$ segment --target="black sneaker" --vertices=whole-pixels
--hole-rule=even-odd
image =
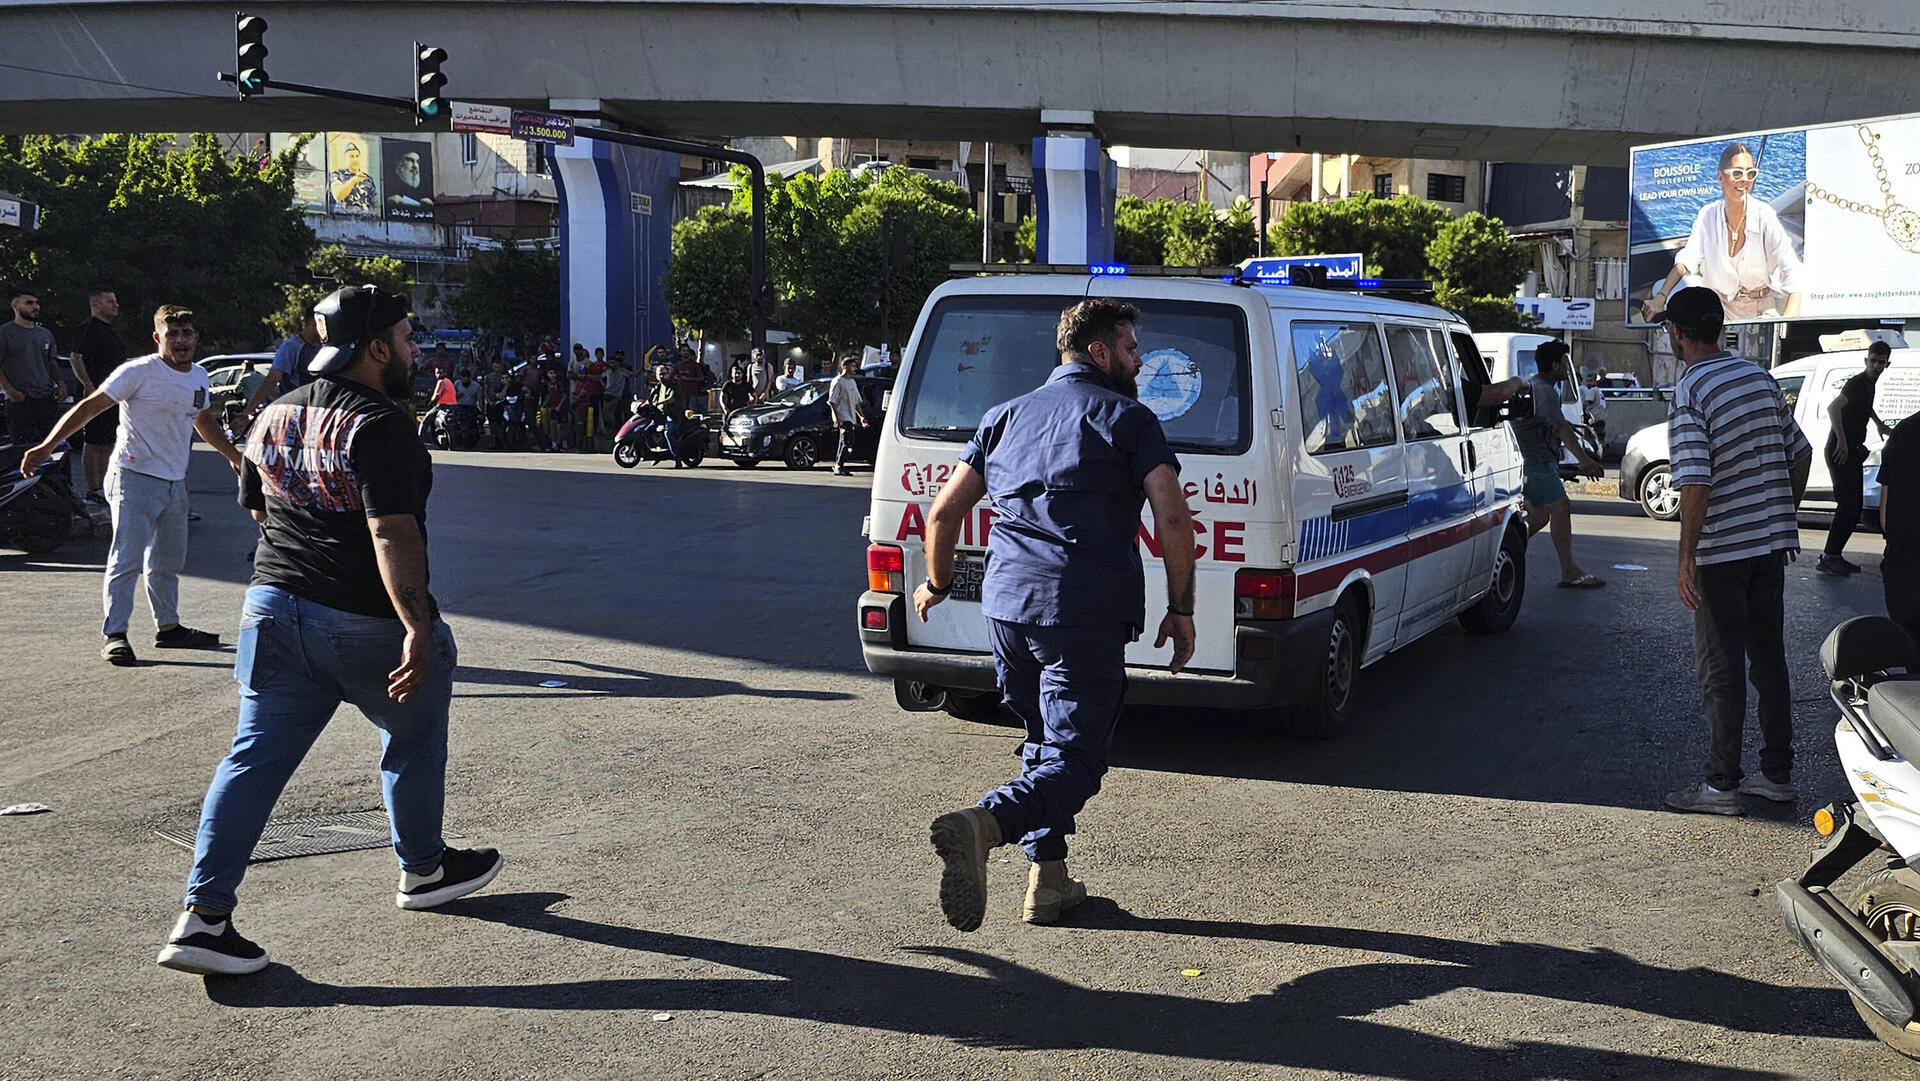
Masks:
[[[439,868],[427,875],[416,875],[403,869],[395,902],[400,909],[415,910],[433,908],[477,891],[490,883],[503,867],[504,860],[496,850],[485,848],[470,850],[446,847]]]
[[[126,635],[111,635],[105,638],[100,654],[102,659],[115,666],[132,666],[136,664],[136,658]]]
[[[1821,555],[1815,566],[1815,570],[1819,573],[1834,576],[1846,576],[1852,573],[1845,561],[1831,555]]]
[[[241,936],[233,927],[231,916],[209,917],[183,910],[167,943],[156,957],[159,965],[180,971],[203,975],[241,975],[256,972],[269,965],[269,958],[262,948]]]
[[[211,632],[189,628],[183,625],[168,630],[155,632],[154,646],[158,648],[216,649],[221,645],[218,635]]]

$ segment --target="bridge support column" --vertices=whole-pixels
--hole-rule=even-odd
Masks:
[[[1033,141],[1033,161],[1036,215],[1035,258],[1038,263],[1075,264],[1112,262],[1114,249],[1113,220],[1117,186],[1117,168],[1096,137],[1088,135],[1051,135]]]
[[[672,209],[680,173],[679,155],[582,139],[572,146],[552,147],[555,184],[559,200],[561,276],[561,332],[563,350],[577,342],[590,348],[626,349],[630,364],[637,364],[648,345],[671,342],[671,327],[660,282],[669,258]]]

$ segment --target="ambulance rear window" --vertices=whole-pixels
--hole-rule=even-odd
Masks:
[[[899,406],[901,429],[907,436],[963,442],[971,438],[987,409],[1040,387],[1059,362],[1054,336],[1061,312],[1075,300],[1058,296],[976,296],[947,298],[935,306],[920,342]],[[1139,399],[1159,416],[1168,439],[1177,451],[1226,454],[1243,452],[1249,444],[1248,339],[1243,312],[1234,305],[1127,298],[1142,313],[1135,331],[1143,364],[1137,378]]]

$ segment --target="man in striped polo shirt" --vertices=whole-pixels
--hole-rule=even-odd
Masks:
[[[1722,349],[1724,314],[1719,296],[1705,287],[1678,290],[1654,321],[1664,325],[1687,369],[1675,388],[1669,431],[1672,482],[1682,493],[1677,590],[1682,603],[1694,614],[1695,662],[1712,744],[1704,780],[1667,794],[1664,804],[1675,811],[1743,815],[1741,792],[1782,803],[1794,802],[1791,702],[1784,645],[1784,567],[1800,550],[1796,509],[1805,489],[1813,451],[1775,380],[1757,365]],[[1758,693],[1761,778],[1743,778],[1741,754],[1748,679]]]

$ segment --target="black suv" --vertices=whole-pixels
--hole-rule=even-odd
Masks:
[[[838,436],[826,398],[831,379],[822,377],[772,396],[766,403],[749,406],[731,413],[720,425],[719,453],[744,469],[767,460],[782,460],[792,469],[808,469],[823,461],[831,463],[837,454]],[[855,376],[868,426],[859,431],[853,457],[864,462],[873,461],[884,411],[884,396],[894,385],[890,378]]]

